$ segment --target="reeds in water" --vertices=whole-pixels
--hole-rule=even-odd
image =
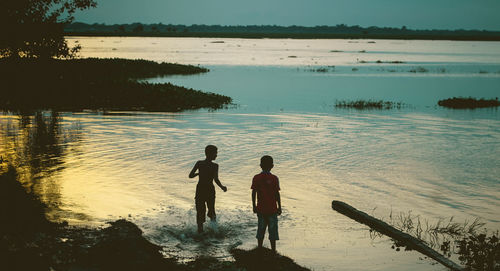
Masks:
[[[419,215],[415,215],[410,211],[406,213],[402,212],[395,214],[391,210],[387,223],[400,230],[413,236],[432,247],[440,250],[445,256],[450,257],[455,256],[464,265],[470,270],[500,270],[500,252],[499,231],[494,232],[488,231],[485,227],[486,223],[482,222],[479,218],[462,222],[458,222],[452,217],[448,219],[440,219],[434,222],[424,219]],[[400,251],[400,247],[404,247],[404,245],[394,240],[393,249]],[[383,235],[370,229],[370,235],[372,239]]]
[[[357,100],[353,101],[338,101],[335,103],[335,107],[338,108],[351,108],[360,110],[373,109],[381,110],[394,109],[400,109],[404,107],[406,105],[401,102],[397,102],[378,100]]]

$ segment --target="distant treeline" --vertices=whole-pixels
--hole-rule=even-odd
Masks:
[[[107,24],[89,24],[76,22],[68,25],[65,28],[66,35],[111,36],[156,36],[179,37],[230,37],[253,38],[358,38],[385,39],[429,39],[452,40],[477,40],[500,41],[500,31],[472,30],[412,30],[404,26],[400,28],[388,27],[362,27],[357,25],[351,26],[341,24],[334,26],[316,26],[312,27],[298,26],[257,25],[237,26],[209,25],[182,25],[164,24],[160,23],[156,24],[143,24],[139,23],[106,25]]]

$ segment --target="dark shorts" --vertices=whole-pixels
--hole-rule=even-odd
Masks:
[[[265,215],[257,213],[258,219],[258,225],[256,238],[259,239],[264,239],[265,232],[267,226],[268,230],[269,240],[279,240],[278,227],[278,221],[277,214]]]
[[[207,187],[197,186],[196,191],[195,199],[195,203],[197,214],[197,224],[203,224],[206,220],[205,216],[211,217],[211,220],[215,220],[216,216],[215,211],[215,190],[213,186]],[[208,208],[208,213],[207,211]]]

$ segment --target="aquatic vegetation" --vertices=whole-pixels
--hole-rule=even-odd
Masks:
[[[420,240],[394,227],[383,221],[365,213],[343,202],[334,200],[332,203],[332,209],[360,223],[370,227],[370,236],[374,231],[380,236],[389,236],[398,246],[405,246],[407,250],[415,250],[433,259],[442,264],[451,270],[458,271],[462,271],[462,269],[459,265],[440,254]]]
[[[315,69],[315,72],[327,72],[330,70],[327,68],[319,68]]]
[[[1,77],[4,86],[0,94],[0,109],[7,110],[31,110],[48,109],[68,111],[77,111],[85,109],[98,110],[126,110],[165,111],[174,112],[188,109],[207,108],[217,109],[227,105],[233,100],[229,97],[212,93],[207,93],[170,84],[152,84],[138,81],[138,79],[174,74],[192,74],[208,72],[208,69],[195,66],[165,63],[157,63],[152,61],[140,60],[112,59],[84,59],[39,61],[32,59],[0,59]]]
[[[332,71],[332,72],[335,71],[335,66],[330,66],[326,67],[322,67],[306,69],[306,71],[322,73],[324,73]]]
[[[369,109],[377,109],[381,110],[386,109],[400,109],[406,105],[401,102],[395,102],[379,100],[378,101],[374,100],[356,100],[354,101],[337,101],[335,105],[336,108],[352,108],[360,110]]]
[[[402,61],[384,61],[378,60],[375,62],[379,64],[384,63],[399,64],[406,63]]]
[[[409,72],[414,73],[425,73],[429,71],[429,70],[423,67],[419,67],[409,70]]]
[[[470,109],[479,108],[496,107],[500,106],[500,102],[498,99],[498,97],[494,99],[478,99],[470,97],[469,98],[459,97],[448,98],[450,99],[439,100],[437,105],[449,108],[458,109]]]
[[[456,222],[452,216],[450,219],[440,219],[436,222],[432,223],[426,219],[422,219],[419,215],[414,215],[410,211],[406,213],[400,213],[395,215],[391,212],[387,223],[402,231],[411,235],[429,245],[430,247],[439,249],[446,257],[458,256],[458,260],[468,268],[475,270],[500,270],[500,251],[499,232],[489,232],[483,227],[487,225],[476,218],[472,221]],[[410,250],[404,246],[406,245],[394,240],[393,249],[400,252],[400,247],[405,247],[405,250]],[[382,237],[380,233],[370,230],[370,236],[373,238]]]
[[[477,235],[469,235],[460,240],[456,241],[459,250],[458,251],[459,259],[461,263],[476,270],[500,270],[500,252],[499,231],[488,236],[484,233]]]

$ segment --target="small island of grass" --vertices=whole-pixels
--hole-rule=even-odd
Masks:
[[[208,108],[217,109],[232,103],[231,97],[209,93],[173,85],[169,83],[155,84],[139,81],[141,79],[170,75],[187,75],[208,72],[209,70],[198,66],[164,63],[142,60],[112,59],[73,59],[67,60],[51,59],[15,58],[1,58],[0,62],[1,78],[3,85],[0,95],[0,110],[40,110],[49,109],[63,111],[80,111],[85,109],[96,110],[133,110],[175,112],[190,109]]]
[[[439,100],[437,105],[449,108],[458,109],[470,109],[481,108],[496,107],[500,106],[500,102],[498,98],[494,99],[478,99],[470,97],[469,98],[459,97],[448,98],[450,99]]]
[[[356,100],[354,101],[337,101],[335,105],[336,108],[351,108],[360,110],[369,109],[375,109],[379,110],[388,109],[400,109],[405,105],[401,102],[395,102],[379,100],[378,101],[374,100]]]

